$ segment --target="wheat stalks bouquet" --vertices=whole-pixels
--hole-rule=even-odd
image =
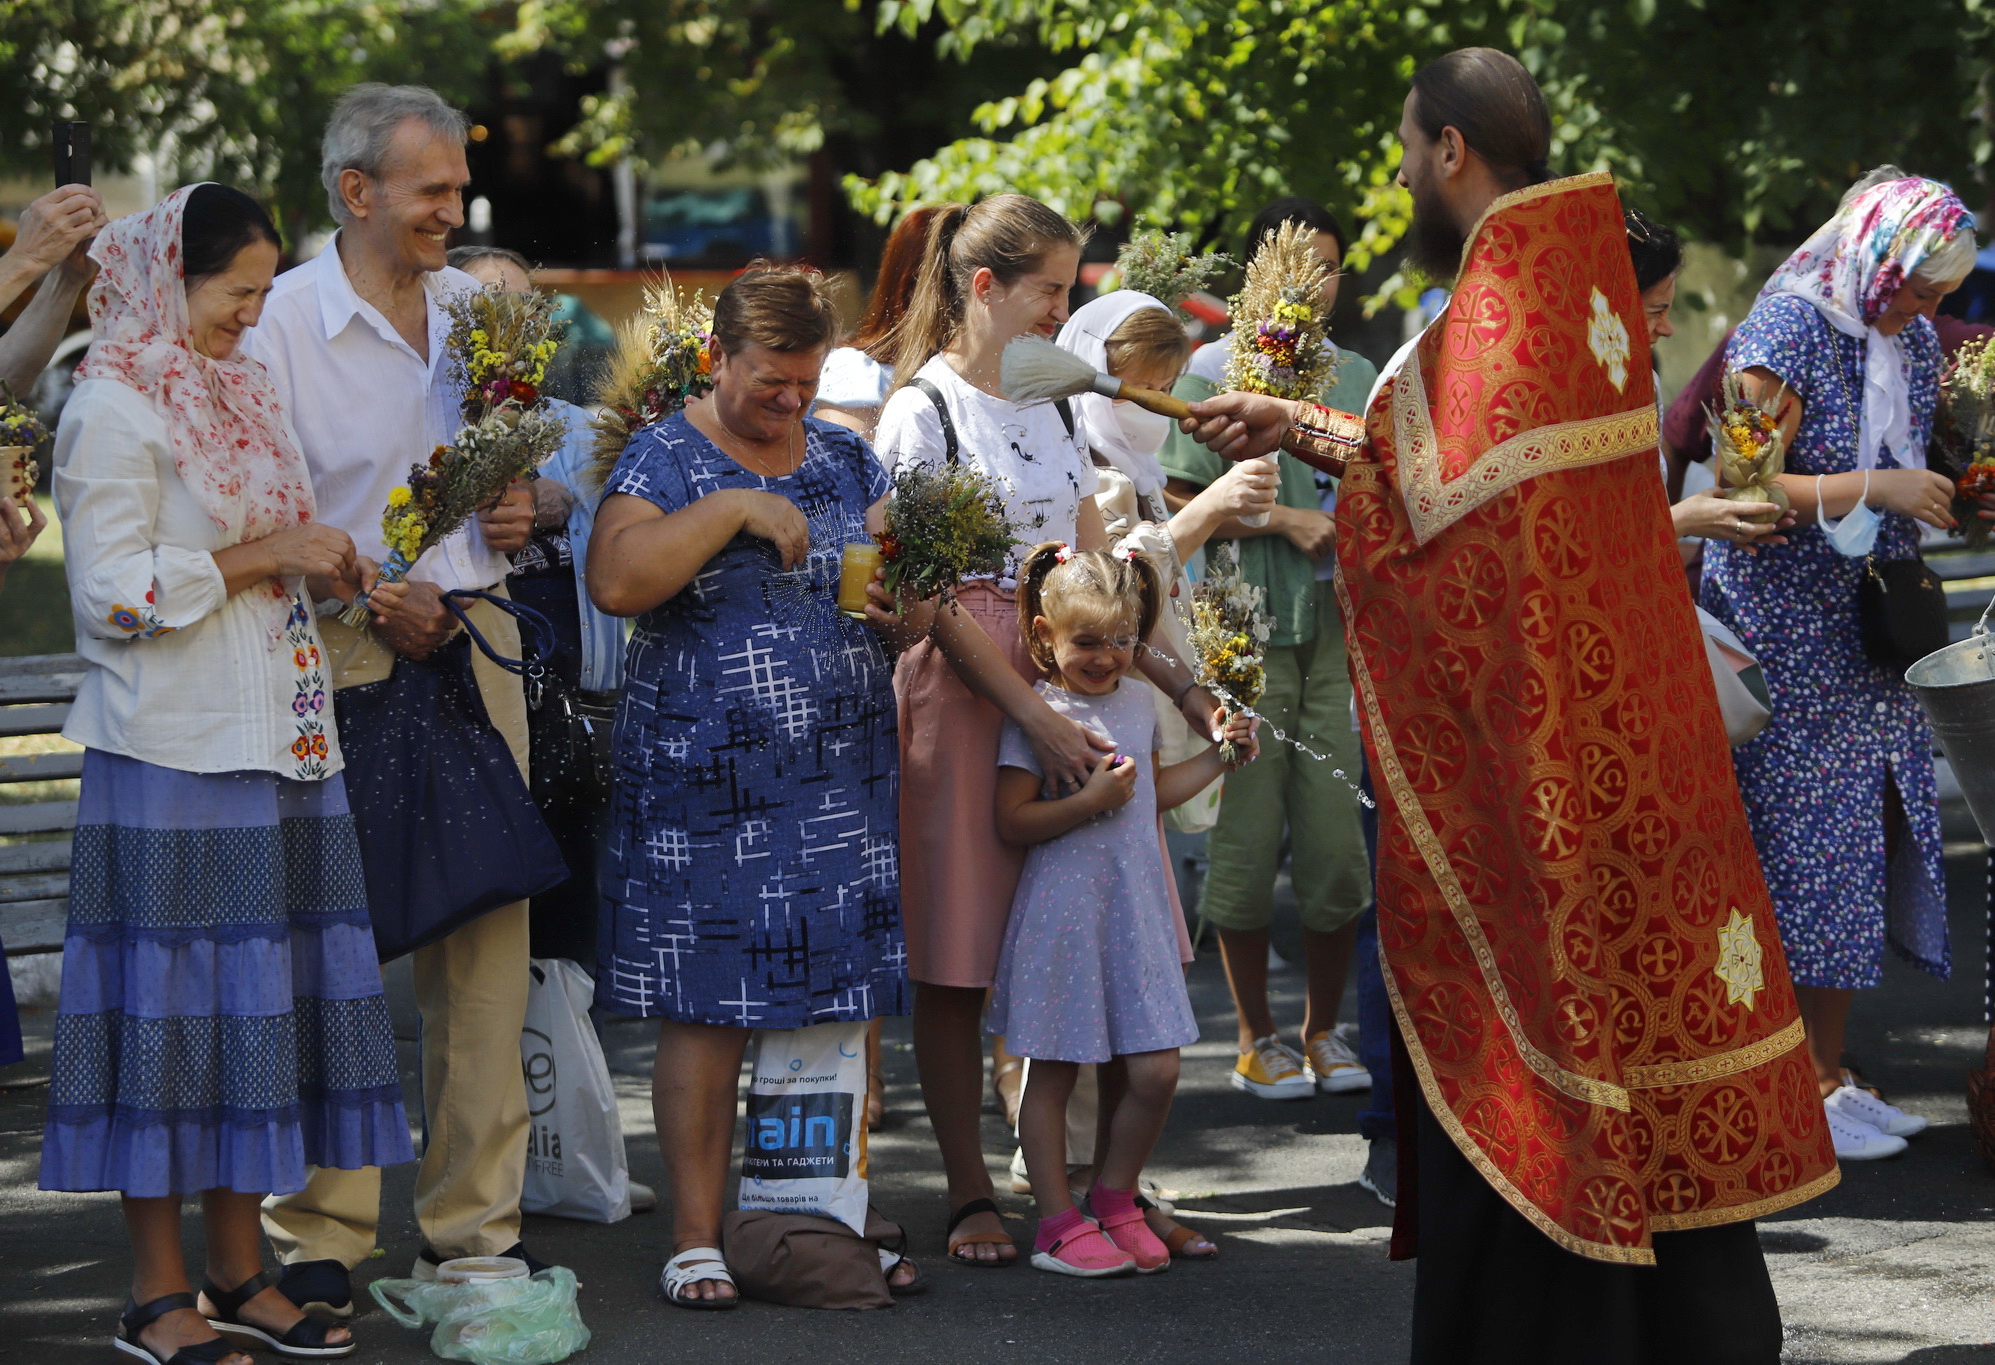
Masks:
[[[1754,517],[1756,521],[1776,520],[1791,504],[1776,479],[1784,470],[1785,439],[1779,428],[1779,413],[1788,392],[1783,384],[1777,395],[1775,409],[1763,407],[1746,396],[1740,374],[1727,372],[1722,382],[1720,407],[1708,415],[1717,472],[1718,496],[1742,504],[1771,504],[1775,511],[1770,519],[1761,514]]]
[[[1244,579],[1229,544],[1219,543],[1209,550],[1204,578],[1194,587],[1188,636],[1191,667],[1199,683],[1218,697],[1230,713],[1250,712],[1266,689],[1265,652],[1273,625],[1263,609],[1264,590]],[[1237,760],[1237,747],[1230,741],[1221,742],[1221,760],[1230,765]]]
[[[1971,548],[1979,548],[1988,542],[1991,524],[1978,516],[1977,497],[1995,492],[1995,348],[1988,339],[1975,339],[1959,348],[1941,383],[1939,408],[1933,428],[1933,444],[1957,471],[1954,511],[1960,534]]]
[[[1247,266],[1242,289],[1229,303],[1234,329],[1224,377],[1226,388],[1313,403],[1323,387],[1333,382],[1341,354],[1326,344],[1328,318],[1322,299],[1331,273],[1314,250],[1314,230],[1291,220],[1263,242]],[[1251,525],[1265,525],[1268,514],[1242,520]],[[1261,457],[1274,465],[1274,456]]]
[[[559,342],[552,298],[536,291],[514,293],[488,289],[462,292],[444,303],[452,325],[445,344],[452,375],[464,385],[461,413],[465,424],[449,444],[438,446],[426,462],[411,466],[408,483],[391,490],[381,525],[390,556],[380,569],[380,582],[402,582],[421,555],[500,498],[511,483],[546,461],[566,438],[568,424],[549,409],[538,388]],[[370,613],[365,593],[341,617],[350,626],[364,625]]]
[[[591,463],[598,487],[604,483],[637,432],[679,411],[711,390],[712,307],[698,292],[676,290],[668,276],[645,288],[643,310],[618,329],[617,347],[595,397],[602,412],[591,424],[596,434]]]

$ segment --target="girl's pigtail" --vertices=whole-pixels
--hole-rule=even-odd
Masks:
[[[1062,562],[1062,556],[1069,548],[1062,542],[1046,542],[1037,546],[1022,563],[1019,570],[1017,600],[1020,631],[1029,653],[1042,670],[1049,672],[1053,669],[1052,653],[1039,638],[1033,623],[1040,616],[1044,582],[1049,573]]]
[[[1139,611],[1139,639],[1148,642],[1163,614],[1166,590],[1162,574],[1153,560],[1143,552],[1130,548],[1123,557],[1127,578],[1124,599],[1137,601]]]

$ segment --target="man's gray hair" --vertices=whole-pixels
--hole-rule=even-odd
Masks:
[[[353,86],[336,102],[322,140],[321,176],[333,219],[342,225],[351,219],[338,188],[342,172],[353,168],[375,180],[380,179],[394,133],[406,120],[420,120],[439,136],[452,138],[461,145],[468,136],[471,121],[430,88],[412,85],[389,85],[371,82]]]

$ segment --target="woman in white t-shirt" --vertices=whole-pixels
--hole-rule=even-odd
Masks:
[[[1014,595],[1016,566],[1037,542],[1062,541],[1090,550],[1108,543],[1093,499],[1097,478],[1084,443],[1053,404],[1018,406],[1001,397],[1000,357],[1005,342],[1023,333],[1052,337],[1067,317],[1067,298],[1077,274],[1083,234],[1060,215],[1029,197],[1005,193],[971,207],[944,205],[931,221],[912,302],[896,331],[895,373],[906,378],[882,410],[874,445],[887,468],[967,462],[999,480],[1021,541],[1002,576],[964,585],[929,637],[903,656],[896,673],[902,756],[902,905],[915,998],[915,1039],[925,1103],[944,1159],[952,1211],[949,1234],[951,1259],[984,1267],[1012,1264],[1017,1254],[997,1213],[979,1136],[983,1064],[979,1028],[987,989],[992,982],[1023,855],[1000,842],[994,824],[999,727],[1008,717],[1022,728],[1050,782],[1079,786],[1104,754],[1094,735],[1049,708],[1031,689],[1039,674],[1022,643]],[[1188,719],[1209,734],[1218,705],[1179,666],[1150,655],[1143,669],[1180,700]]]

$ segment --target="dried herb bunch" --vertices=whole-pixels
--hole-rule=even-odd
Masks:
[[[1264,656],[1273,625],[1263,609],[1263,589],[1245,580],[1229,545],[1217,544],[1208,554],[1205,574],[1193,592],[1187,636],[1193,670],[1199,682],[1219,698],[1229,712],[1249,711],[1260,699],[1266,687]],[[1237,759],[1236,747],[1229,742],[1221,745],[1221,759],[1230,764]]]
[[[1174,310],[1180,308],[1186,298],[1211,286],[1235,263],[1223,253],[1198,253],[1192,235],[1151,229],[1138,232],[1119,251],[1115,265],[1118,287],[1149,294]]]
[[[915,600],[951,592],[969,576],[1004,574],[1019,538],[1007,514],[1001,488],[993,479],[966,463],[939,467],[903,466],[895,475],[885,511],[885,526],[880,542],[887,591],[898,595],[904,588]]]
[[[1783,513],[1789,508],[1789,499],[1776,480],[1784,470],[1785,439],[1779,428],[1780,414],[1790,399],[1785,386],[1780,387],[1772,409],[1763,407],[1746,396],[1741,375],[1728,372],[1723,379],[1720,407],[1708,415],[1717,469],[1719,496],[1734,502],[1772,504]]]
[[[1978,515],[1979,505],[1974,499],[1995,492],[1995,346],[1987,339],[1975,339],[1959,348],[1941,383],[1939,408],[1935,419],[1932,442],[1943,460],[1928,462],[1937,466],[1944,462],[1957,481],[1953,510],[1958,533],[1971,548],[1982,548],[1990,538],[1991,524]]]

